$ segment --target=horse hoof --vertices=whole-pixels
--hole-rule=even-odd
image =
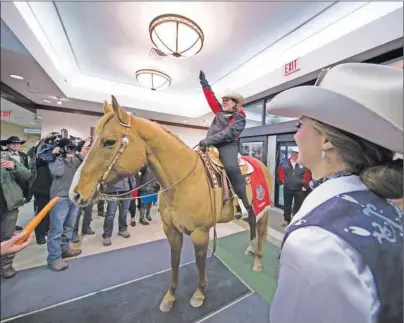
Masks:
[[[163,300],[160,305],[160,307],[159,307],[161,312],[170,312],[174,305],[175,301],[176,300],[169,300],[163,299]]]
[[[262,265],[254,265],[253,267],[253,271],[256,272],[262,272]]]
[[[246,249],[244,253],[246,256],[254,256],[255,254],[252,250]]]
[[[203,305],[205,298],[205,296],[200,292],[195,292],[190,301],[191,306],[195,308],[201,307]]]

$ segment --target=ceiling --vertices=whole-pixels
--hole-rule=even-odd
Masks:
[[[136,70],[156,66],[172,77],[172,84],[165,92],[179,96],[184,93],[197,94],[201,91],[198,76],[202,68],[212,84],[229,73],[277,40],[315,15],[329,5],[320,2],[175,2],[54,2],[80,70],[85,74],[134,85],[139,85],[134,76]],[[148,29],[150,22],[157,16],[166,13],[176,13],[190,18],[198,24],[204,32],[205,40],[202,51],[194,57],[181,60],[168,58],[162,59],[150,59],[149,52],[152,47]]]
[[[36,103],[55,106],[58,98],[62,98],[62,108],[102,112],[102,100],[110,100],[110,95],[115,94],[121,104],[131,112],[139,116],[156,120],[197,125],[208,125],[213,117],[201,93],[198,76],[200,70],[204,71],[218,96],[235,81],[232,75],[249,64],[262,53],[285,41],[281,48],[290,48],[365,4],[307,1],[283,2],[133,2],[58,1],[54,2],[1,2],[1,81]],[[205,38],[204,45],[200,53],[187,59],[176,59],[168,57],[160,59],[148,57],[152,44],[149,37],[148,27],[151,20],[157,16],[166,13],[174,13],[186,16],[194,21],[202,28]],[[172,85],[165,90],[151,91],[140,86],[135,79],[135,70],[155,66],[172,77]],[[262,107],[248,106],[247,111],[247,121],[251,124],[260,124]],[[258,76],[246,73],[242,81],[247,84]],[[9,74],[23,75],[24,80],[10,79]],[[267,66],[263,63],[260,73],[265,72]]]

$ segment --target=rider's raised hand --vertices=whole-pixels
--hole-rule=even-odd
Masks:
[[[205,77],[205,75],[203,71],[201,70],[199,75],[200,83],[201,84],[203,88],[209,87],[209,84]]]

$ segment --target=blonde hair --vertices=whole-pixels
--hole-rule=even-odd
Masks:
[[[328,141],[332,144],[339,156],[343,159],[347,166],[347,170],[355,174],[359,175],[364,184],[373,192],[382,198],[395,199],[399,199],[403,197],[403,159],[394,159],[395,153],[389,150],[367,140],[325,124],[313,119],[313,125],[315,129],[326,136]]]

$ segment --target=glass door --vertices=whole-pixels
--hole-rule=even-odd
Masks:
[[[243,138],[240,140],[240,144],[239,149],[241,155],[250,156],[255,158],[267,165],[266,154],[267,156],[267,137],[261,136],[256,136],[258,137]]]
[[[292,149],[297,147],[296,143],[293,141],[289,141],[287,142],[279,142],[277,146],[276,172],[275,174],[276,178],[275,185],[275,206],[281,208],[283,208],[284,204],[283,187],[280,187],[279,183],[278,170],[278,169],[282,163],[284,161],[290,158]]]

